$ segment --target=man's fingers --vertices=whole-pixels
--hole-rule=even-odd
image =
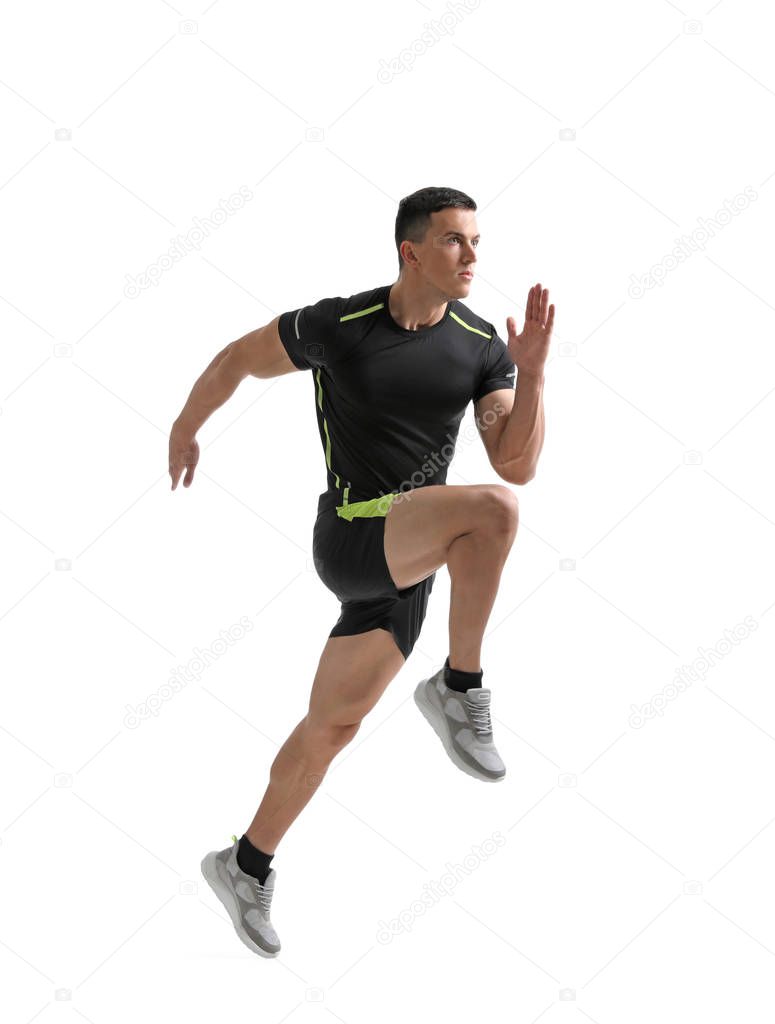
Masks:
[[[172,480],[172,490],[175,490],[188,463],[185,458],[181,458],[180,460],[174,463],[170,464],[170,473]],[[187,480],[183,479],[184,485],[187,485]]]
[[[191,485],[199,455],[199,449],[196,439],[178,434],[173,431],[170,440],[168,459],[168,466],[171,479],[171,490],[175,490],[182,478],[184,488]]]

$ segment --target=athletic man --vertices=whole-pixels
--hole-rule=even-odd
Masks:
[[[322,652],[311,691],[308,711],[279,751],[271,767],[269,785],[248,831],[224,850],[211,852],[202,860],[202,873],[226,908],[243,943],[261,956],[277,956],[281,944],[269,918],[276,873],[270,866],[277,844],[312,797],[335,756],[348,744],[412,650],[421,628],[437,569],[446,563],[451,579],[449,653],[442,668],[418,685],[414,698],[456,767],[483,781],[501,781],[506,769],[493,743],[489,689],[482,688],[481,644],[503,567],[518,530],[518,503],[513,491],[502,485],[445,485],[459,426],[470,400],[475,402],[476,422],[492,467],[508,484],[526,484],[533,476],[544,438],[543,377],[555,312],[539,283],[529,290],[523,331],[518,336],[514,317],[507,317],[508,344],[463,302],[471,288],[479,242],[474,201],[461,191],[427,187],[400,201],[395,228],[400,273],[396,282],[346,297],[330,297],[285,313],[227,346],[198,379],[170,434],[169,469],[174,490],[185,468],[184,488],[190,486],[199,456],[195,433],[212,412],[226,401],[245,377],[271,378],[298,370],[312,370],[316,413],[326,464],[327,488],[320,496],[312,539],[316,573],[341,602],[341,613]]]

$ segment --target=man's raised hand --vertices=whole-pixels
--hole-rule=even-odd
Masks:
[[[530,375],[542,375],[550,343],[554,320],[555,308],[553,303],[547,307],[549,291],[538,283],[529,290],[525,313],[525,322],[521,334],[516,333],[516,318],[507,317],[508,347],[509,353],[519,372]]]

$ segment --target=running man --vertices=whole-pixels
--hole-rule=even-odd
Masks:
[[[271,764],[269,784],[249,829],[231,847],[209,853],[202,862],[203,874],[229,913],[240,939],[256,954],[276,957],[281,944],[269,918],[276,874],[270,863],[281,839],[314,794],[334,757],[348,744],[410,654],[419,635],[437,570],[445,564],[450,575],[449,652],[442,668],[418,684],[413,697],[457,768],[482,781],[501,781],[506,769],[493,743],[489,689],[482,688],[481,645],[502,572],[518,528],[518,504],[515,492],[503,484],[446,485],[447,470],[465,409],[473,399],[477,427],[494,471],[507,483],[521,486],[533,478],[544,437],[543,382],[555,311],[540,283],[529,289],[523,331],[517,335],[515,317],[506,318],[508,344],[461,300],[468,297],[476,265],[479,235],[474,214],[476,203],[460,190],[424,187],[400,202],[394,229],[400,271],[396,282],[346,297],[331,297],[284,313],[221,350],[197,381],[169,436],[169,470],[174,491],[185,469],[184,487],[190,486],[200,454],[195,433],[247,376],[265,379],[300,370],[311,370],[318,427],[325,454],[327,488],[319,497],[313,533],[313,555],[316,572],[341,603],[341,612],[320,655],[306,715],[297,725]]]

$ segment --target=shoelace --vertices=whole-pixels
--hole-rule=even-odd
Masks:
[[[465,703],[469,711],[476,732],[480,735],[488,735],[492,733],[492,729],[489,702],[480,704],[478,701],[473,701],[466,695]]]
[[[255,889],[257,900],[264,911],[268,916],[271,906],[271,899],[272,895],[257,879],[255,882]]]

